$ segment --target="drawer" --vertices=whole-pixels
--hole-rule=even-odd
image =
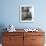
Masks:
[[[43,44],[44,42],[44,36],[32,36],[32,43],[35,44]]]
[[[24,36],[24,42],[27,44],[43,44],[44,42],[44,36]]]
[[[4,32],[3,35],[6,36],[23,36],[23,32]]]
[[[4,36],[3,39],[3,41],[12,41],[19,40],[23,39],[23,36]]]
[[[30,35],[35,36],[44,36],[46,34],[43,32],[26,32],[25,31],[24,36],[32,36]]]

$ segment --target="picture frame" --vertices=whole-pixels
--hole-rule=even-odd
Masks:
[[[20,5],[20,22],[33,22],[34,20],[34,7],[30,5]]]

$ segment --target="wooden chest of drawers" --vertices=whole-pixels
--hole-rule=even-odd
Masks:
[[[44,37],[45,35],[44,34],[46,33],[42,32],[4,32],[3,35],[3,43],[2,41],[3,46],[44,46]]]

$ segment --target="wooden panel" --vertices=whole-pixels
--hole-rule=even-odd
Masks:
[[[31,46],[32,42],[32,39],[31,41],[32,37],[28,36],[25,36],[24,39],[24,46]]]
[[[3,44],[6,45],[4,44],[9,45],[13,44],[19,46],[23,46],[23,37],[19,36],[21,37],[17,36],[15,37],[4,38]]]
[[[24,46],[43,46],[44,44],[44,32],[25,32],[24,35]]]
[[[23,46],[23,36],[22,35],[20,35],[20,33],[19,33],[19,36],[18,33],[9,33],[6,35],[6,32],[3,38],[3,46]],[[17,34],[16,36],[15,34]],[[22,34],[22,33],[21,33]],[[14,35],[13,35],[14,34]]]
[[[43,44],[44,42],[44,36],[32,36],[32,44]]]

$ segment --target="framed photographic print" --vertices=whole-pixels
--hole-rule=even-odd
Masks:
[[[20,8],[20,22],[33,22],[34,20],[34,7],[30,5],[21,5]]]

